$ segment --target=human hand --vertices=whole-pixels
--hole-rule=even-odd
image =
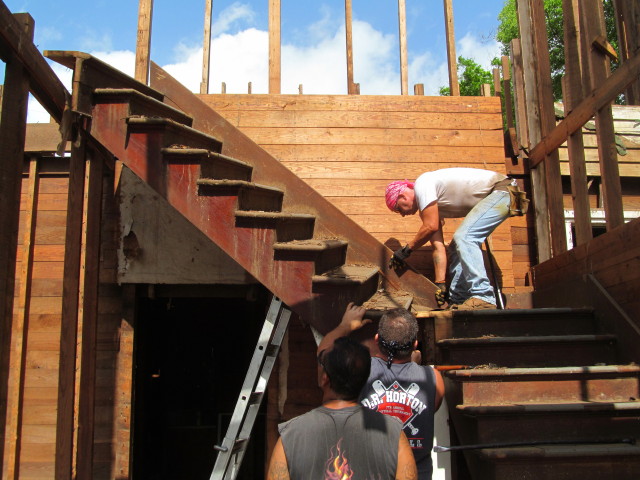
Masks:
[[[395,251],[392,256],[389,263],[389,268],[395,269],[404,267],[406,264],[405,260],[411,255],[412,251],[407,244],[404,247]]]
[[[345,327],[350,332],[357,330],[368,324],[372,322],[372,320],[363,318],[367,310],[362,306],[355,305],[354,302],[350,302],[347,306],[344,314],[341,321],[341,326]]]
[[[447,301],[447,288],[446,283],[442,282],[442,283],[439,282],[434,284],[437,286],[437,290],[435,292],[435,297],[438,307],[442,307]]]

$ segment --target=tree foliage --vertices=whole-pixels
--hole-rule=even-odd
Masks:
[[[561,79],[564,72],[564,31],[562,9],[562,0],[544,0],[544,8],[546,21],[554,99],[558,100],[562,98],[561,87]],[[516,8],[516,0],[506,0],[503,8],[498,16],[499,24],[495,39],[502,45],[502,55],[510,55],[510,41],[520,37]],[[604,8],[606,28],[608,40],[617,51],[617,38],[615,28],[615,20],[613,4],[612,0],[604,0]],[[612,64],[612,70],[618,65]]]
[[[474,60],[460,56],[458,59],[457,71],[461,96],[477,96],[481,94],[481,84],[489,84],[493,86],[493,78],[492,73],[486,70],[479,65]],[[441,87],[439,91],[440,95],[450,95],[450,87]]]

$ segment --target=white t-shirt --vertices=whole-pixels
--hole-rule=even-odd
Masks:
[[[414,189],[418,207],[421,211],[434,201],[438,203],[439,216],[443,218],[460,218],[465,216],[476,204],[490,193],[495,184],[507,178],[505,175],[491,171],[473,168],[448,168],[425,173],[419,176],[415,182]]]

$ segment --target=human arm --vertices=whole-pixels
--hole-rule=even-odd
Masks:
[[[447,254],[443,236],[442,225],[440,224],[438,231],[433,234],[430,239],[430,242],[433,248],[433,255],[432,253],[434,268],[434,283],[446,283],[447,263]]]
[[[417,480],[418,474],[414,456],[404,431],[401,431],[398,447],[398,459],[395,480]]]
[[[435,395],[435,412],[439,409],[442,403],[444,397],[445,391],[445,386],[443,378],[441,372],[435,369],[434,370],[436,384]]]
[[[267,476],[267,480],[288,480],[290,479],[286,457],[281,438],[279,438],[273,450],[269,465]]]
[[[347,306],[340,323],[331,331],[326,334],[318,345],[317,354],[332,346],[335,340],[338,338],[349,335],[353,331],[357,330],[370,323],[372,320],[363,318],[366,312],[364,307],[356,305],[351,301]]]
[[[421,225],[418,231],[412,240],[407,244],[410,249],[414,250],[422,246],[429,241],[439,231],[442,239],[441,228],[437,202],[434,201],[422,210],[420,211]]]

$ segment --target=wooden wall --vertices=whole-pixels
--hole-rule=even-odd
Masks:
[[[53,478],[55,462],[58,382],[62,302],[63,268],[68,184],[68,165],[67,160],[46,158],[36,160],[38,171],[26,168],[22,185],[14,325],[12,336],[12,368],[10,382],[13,386],[10,401],[13,413],[6,426],[16,432],[15,443],[8,433],[5,442],[5,460],[9,454],[16,458],[20,478],[31,479]],[[94,478],[128,478],[133,335],[128,309],[123,303],[122,289],[115,284],[116,264],[117,212],[113,197],[113,175],[105,177],[102,231],[100,295],[98,306],[98,324],[96,382],[95,437],[93,457]],[[34,247],[29,255],[29,238]],[[21,366],[21,354],[25,358]]]
[[[482,168],[505,172],[505,161],[500,100],[494,97],[352,96],[290,95],[201,95],[202,100],[236,126],[378,239],[393,249],[405,244],[418,230],[418,217],[403,218],[388,211],[384,202],[384,188],[390,181],[404,178],[413,180],[423,172],[453,166]],[[504,292],[511,292],[525,286],[529,262],[520,262],[515,272],[512,248],[512,229],[526,229],[526,222],[520,218],[507,221],[491,237],[492,249],[501,270]],[[433,280],[430,248],[426,246],[412,256],[410,263]],[[459,221],[451,220],[445,224],[445,242],[449,241]]]

